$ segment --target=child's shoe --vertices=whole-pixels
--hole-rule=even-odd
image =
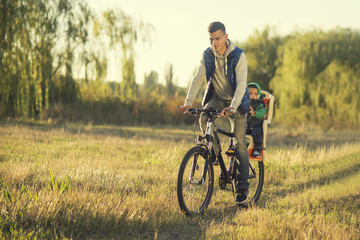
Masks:
[[[252,156],[258,158],[256,157],[260,157],[261,153],[261,150],[255,149],[254,150],[252,154]]]

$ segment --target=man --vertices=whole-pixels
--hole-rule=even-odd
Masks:
[[[180,108],[183,113],[187,113],[200,89],[205,78],[207,81],[207,85],[203,101],[204,108],[222,109],[221,114],[229,117],[233,132],[234,131],[237,148],[237,158],[238,162],[235,165],[237,169],[237,178],[238,182],[235,200],[236,204],[243,204],[247,199],[249,184],[248,180],[249,174],[249,160],[245,136],[247,125],[246,115],[250,105],[250,98],[247,86],[247,65],[245,53],[232,42],[228,38],[224,24],[220,22],[214,22],[209,25],[208,30],[210,37],[210,47],[205,50],[202,56],[201,62],[189,88],[185,102]],[[202,131],[205,131],[207,119],[205,115],[201,115],[200,119]]]

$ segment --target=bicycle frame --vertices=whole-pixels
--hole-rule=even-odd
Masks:
[[[230,163],[227,171],[224,160],[221,153],[222,152],[219,138],[217,133],[230,137],[230,145],[233,145],[233,138],[235,137],[233,133],[227,131],[216,127],[214,121],[214,117],[208,115],[207,127],[205,132],[204,137],[199,136],[197,140],[197,145],[200,146],[205,146],[201,142],[202,139],[206,139],[208,143],[207,148],[207,153],[209,157],[211,160],[213,156],[212,149],[214,150],[215,157],[217,157],[220,165],[221,171],[226,176],[228,181],[230,181],[231,177],[230,175],[229,177],[229,171],[231,166]],[[208,162],[204,168],[203,174],[202,181],[206,178],[206,170]]]

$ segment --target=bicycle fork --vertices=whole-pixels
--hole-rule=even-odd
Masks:
[[[207,152],[208,160],[210,161],[205,161],[204,167],[203,169],[202,176],[200,181],[194,181],[193,179],[195,172],[199,170],[199,166],[197,163],[197,156],[194,156],[193,159],[191,170],[189,178],[189,183],[192,184],[196,184],[200,185],[204,184],[206,178],[208,165],[211,160],[211,156],[212,142],[210,139],[213,133],[212,130],[212,124],[213,123],[209,122],[207,124],[206,132],[204,137],[199,137],[197,140],[197,145],[199,146],[202,139],[206,138],[208,141]]]
[[[197,163],[197,156],[194,156],[193,159],[191,170],[189,178],[189,183],[192,184],[196,184],[200,185],[204,184],[206,177],[208,165],[209,164],[208,161],[205,161],[204,167],[203,169],[202,176],[200,181],[194,181],[193,179],[195,172],[199,170],[199,165]]]

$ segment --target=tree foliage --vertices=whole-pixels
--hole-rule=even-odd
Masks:
[[[269,89],[270,80],[274,77],[277,65],[277,50],[282,42],[282,38],[275,33],[275,29],[268,26],[262,31],[256,30],[253,35],[250,36],[244,44],[237,43],[245,52],[247,57],[248,73],[248,78],[255,82],[259,83],[264,89]]]
[[[152,71],[144,76],[144,85],[137,85],[135,73],[135,44],[149,42],[149,37],[153,27],[149,24],[138,21],[120,10],[108,10],[98,17],[84,0],[0,0],[0,97],[0,117],[57,118],[70,120],[81,120],[105,123],[130,124],[157,123],[175,124],[188,123],[189,119],[176,111],[176,105],[183,104],[187,89],[178,87],[174,81],[174,64],[165,65],[164,79],[159,79],[158,73]],[[275,96],[275,122],[290,124],[315,124],[323,127],[360,128],[360,100],[359,96],[360,64],[360,31],[351,29],[337,28],[326,32],[316,29],[305,32],[295,32],[285,36],[279,36],[272,27],[266,27],[261,31],[257,30],[243,43],[236,43],[246,51],[248,67],[248,82],[258,82],[263,89],[270,90]],[[106,82],[109,52],[121,60],[121,82]],[[201,101],[200,95],[196,102]]]
[[[0,5],[0,57],[0,117],[8,116],[15,117],[21,116],[38,117],[46,111],[59,104],[71,107],[84,101],[85,98],[94,98],[105,93],[106,84],[102,84],[107,74],[107,51],[115,49],[120,51],[122,63],[122,80],[120,92],[123,99],[135,99],[137,92],[137,85],[135,81],[134,62],[134,44],[143,33],[147,34],[151,26],[143,23],[138,23],[120,10],[116,11],[112,10],[104,12],[103,16],[96,16],[84,0],[1,0]],[[83,78],[78,76],[79,69],[81,69]]]
[[[305,32],[295,32],[289,35],[281,37],[275,33],[275,28],[266,27],[263,31],[256,30],[253,35],[248,38],[246,42],[237,45],[244,49],[246,53],[248,66],[248,82],[258,82],[262,88],[268,90],[274,94],[276,99],[275,108],[275,121],[293,125],[306,124],[313,124],[323,127],[351,128],[360,127],[360,118],[359,111],[360,101],[357,97],[359,93],[360,65],[360,32],[356,30],[346,29],[338,27],[327,32],[316,29]]]
[[[270,86],[273,90],[277,100],[276,104],[278,119],[292,120],[296,123],[313,123],[325,126],[348,127],[356,127],[360,126],[359,118],[360,108],[359,90],[360,68],[360,33],[353,30],[338,28],[328,32],[316,30],[305,33],[296,33],[288,37],[278,49],[278,56],[277,70],[275,75],[271,82]]]

